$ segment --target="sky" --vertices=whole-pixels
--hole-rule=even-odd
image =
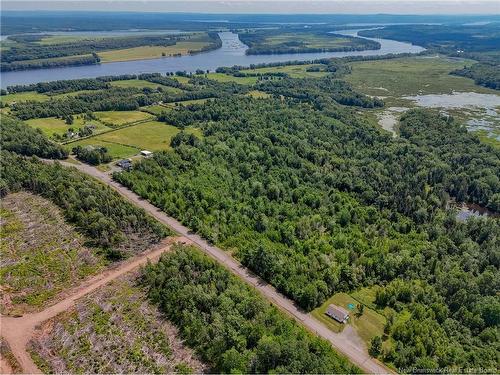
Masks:
[[[197,0],[102,0],[76,0],[72,1],[62,0],[43,1],[19,0],[1,0],[2,10],[34,10],[119,11],[179,12],[236,13],[308,13],[319,14],[332,13],[363,14],[379,13],[402,14],[500,14],[500,0],[483,0],[475,1],[467,0],[463,1],[459,0],[381,0],[324,0],[320,1],[312,0],[210,0],[201,1]]]

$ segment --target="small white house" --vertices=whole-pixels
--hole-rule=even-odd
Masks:
[[[338,306],[331,304],[325,313],[328,316],[341,323],[347,323],[348,318],[349,320],[349,315],[348,311]]]
[[[139,153],[143,156],[147,158],[148,157],[152,156],[153,154],[152,152],[145,150],[143,150]]]

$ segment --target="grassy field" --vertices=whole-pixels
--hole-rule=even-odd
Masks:
[[[135,155],[141,150],[158,151],[170,149],[170,139],[181,130],[177,128],[159,121],[150,121],[121,129],[120,129],[75,142],[65,145],[69,150],[77,145],[87,145],[102,146],[107,148],[110,154],[114,159],[121,158],[127,158]],[[200,129],[188,128],[185,131],[189,133],[193,133],[200,137],[202,136]]]
[[[89,145],[94,146],[105,147],[114,160],[121,159],[130,157],[139,153],[140,149],[136,147],[108,142],[101,139],[97,136],[85,139],[67,144],[64,147],[70,151],[75,147],[79,145],[82,146],[87,146]]]
[[[324,71],[316,72],[307,72],[307,68],[316,67],[324,68],[324,65],[310,64],[306,64],[304,65],[294,65],[284,66],[270,67],[254,69],[248,69],[243,72],[262,73],[278,72],[287,74],[293,78],[315,78],[322,77],[328,74],[328,73]]]
[[[161,114],[163,112],[171,109],[171,106],[157,105],[151,105],[149,106],[141,107],[140,109],[143,111],[150,113],[157,116]]]
[[[101,136],[96,137],[102,140],[115,143],[128,145],[142,149],[153,151],[165,150],[170,148],[170,141],[172,137],[180,131],[178,128],[158,121],[151,121],[145,123],[101,135]],[[200,136],[199,130],[194,130],[186,129],[187,132],[192,132]]]
[[[349,295],[345,293],[338,293],[333,296],[322,305],[313,311],[311,314],[322,322],[334,332],[340,332],[344,326],[324,314],[330,304],[334,304],[344,308],[350,312],[349,324],[353,326],[360,337],[368,347],[371,339],[376,336],[382,336],[384,331],[384,326],[386,322],[385,316],[370,308],[370,305],[365,305],[364,313],[360,316],[356,315],[357,309],[356,307],[360,302]]]
[[[93,41],[103,39],[103,37],[96,36],[88,37],[90,36],[67,35],[51,35],[41,39],[37,43],[41,45],[53,45],[67,43],[73,43],[85,40],[87,41],[91,40]]]
[[[255,98],[260,99],[267,98],[271,97],[271,95],[265,92],[257,90],[250,90],[247,95],[252,97]]]
[[[102,122],[107,125],[117,126],[121,126],[139,121],[153,118],[153,116],[147,113],[140,111],[107,111],[103,112],[94,112],[95,116]]]
[[[35,92],[36,91],[27,91],[29,92],[16,93],[5,95],[0,96],[0,102],[8,104],[11,104],[15,102],[30,101],[45,101],[49,99],[49,96]]]
[[[131,80],[122,80],[110,82],[111,86],[126,88],[130,87],[141,88],[139,89],[146,88],[150,88],[155,89],[161,87],[165,93],[174,94],[182,93],[183,90],[173,87],[166,86],[151,82],[137,79]]]
[[[162,317],[156,307],[149,304],[144,292],[135,283],[136,274],[113,282],[109,285],[77,301],[74,308],[44,323],[35,334],[35,338],[29,344],[29,350],[38,366],[47,373],[203,373],[206,366],[198,360],[192,350],[184,346],[175,327]]]
[[[215,80],[221,82],[234,82],[240,84],[246,85],[250,85],[256,83],[257,81],[257,77],[237,77],[230,75],[229,75],[222,73],[209,73],[208,75],[207,73],[207,78]]]
[[[351,63],[352,73],[345,76],[346,80],[361,91],[369,95],[392,96],[450,93],[454,91],[470,91],[482,93],[491,93],[495,91],[474,84],[473,80],[461,77],[449,75],[451,71],[471,63],[470,61],[460,61],[437,57],[421,57],[417,58],[408,58],[374,61],[355,62]]]
[[[66,223],[58,208],[46,199],[32,194],[22,192],[7,195],[2,201],[2,207],[0,211],[1,233],[0,249],[3,265],[0,271],[0,279],[4,295],[1,313],[14,315],[28,311],[32,311],[46,305],[59,293],[70,287],[75,285],[88,276],[93,274],[102,269],[105,264],[104,259],[92,250],[84,246],[85,239]]]
[[[65,121],[58,118],[53,117],[45,118],[41,118],[26,120],[25,123],[34,128],[41,129],[47,136],[51,137],[55,134],[62,135],[66,133],[71,128],[75,131],[77,131],[84,126],[87,122],[85,121],[82,115],[74,116],[74,123],[71,125],[66,124]],[[95,126],[94,134],[97,134],[110,129],[103,124],[98,121],[93,120],[88,122],[90,124]]]
[[[159,58],[163,57],[162,54],[165,53],[166,57],[177,55],[185,55],[192,51],[198,51],[209,44],[208,42],[194,41],[181,41],[176,43],[176,45],[170,46],[144,46],[118,50],[113,50],[101,52],[99,54],[102,63],[110,62],[125,61]]]
[[[191,99],[193,100],[188,100],[175,102],[167,103],[163,104],[167,107],[175,107],[176,103],[178,105],[184,105],[197,104],[201,104],[205,103],[208,99]]]

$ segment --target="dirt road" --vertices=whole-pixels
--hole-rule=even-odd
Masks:
[[[329,341],[336,350],[348,357],[350,361],[366,372],[382,374],[394,372],[377,360],[369,356],[365,348],[359,346],[356,340],[350,341],[343,335],[333,332],[316,319],[299,308],[289,299],[280,293],[273,287],[247,269],[226,252],[218,247],[213,246],[196,234],[191,233],[189,229],[173,218],[168,216],[163,212],[125,187],[113,180],[110,175],[84,164],[77,165],[63,162],[64,165],[74,167],[83,172],[94,177],[113,188],[127,199],[143,209],[158,220],[171,228],[200,248],[204,252],[225,266],[238,276],[263,294],[268,300],[287,313],[311,331]]]
[[[30,355],[26,351],[27,344],[32,337],[36,326],[43,322],[72,307],[75,301],[101,287],[113,280],[147,263],[148,260],[152,261],[158,259],[163,252],[168,251],[173,243],[190,243],[189,239],[174,237],[168,239],[162,244],[150,251],[141,254],[122,263],[117,268],[112,268],[86,281],[81,285],[68,292],[68,297],[38,313],[27,314],[18,318],[0,316],[1,330],[1,335],[9,344],[12,352],[23,369],[24,373],[35,374],[40,373],[40,371],[32,360]]]

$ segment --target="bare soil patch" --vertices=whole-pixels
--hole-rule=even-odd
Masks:
[[[136,283],[138,272],[114,280],[106,286],[78,300],[73,308],[60,314],[44,323],[35,331],[35,335],[27,347],[34,361],[43,372],[60,373],[168,373],[189,371],[199,373],[206,371],[205,365],[198,360],[192,351],[183,344],[175,327],[162,317],[157,308],[148,302],[143,291]]]

